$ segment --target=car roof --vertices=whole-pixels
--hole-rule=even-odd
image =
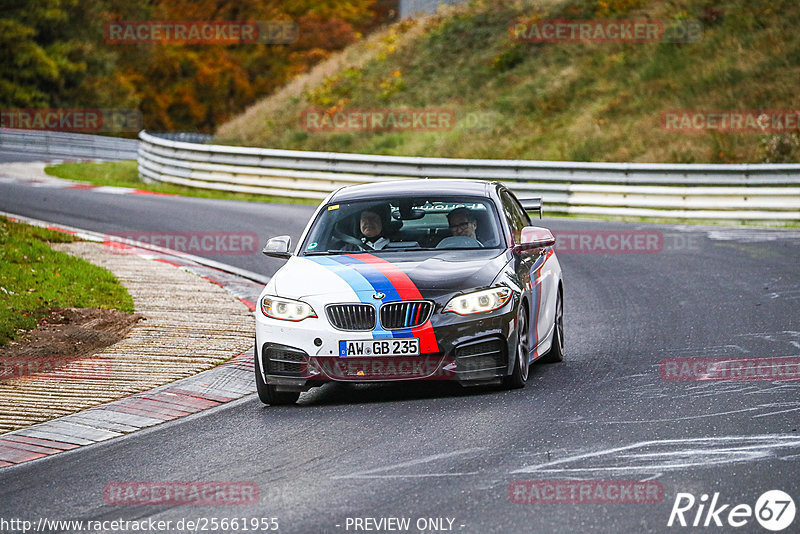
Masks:
[[[355,185],[342,188],[335,192],[329,202],[342,202],[399,196],[411,196],[419,194],[458,195],[489,197],[489,191],[495,183],[481,180],[449,179],[412,179],[408,180],[402,180]]]

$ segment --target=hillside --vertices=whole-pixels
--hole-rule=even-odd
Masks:
[[[422,156],[597,161],[670,162],[685,163],[800,162],[800,144],[795,121],[793,134],[776,131],[736,132],[666,130],[662,115],[669,110],[800,110],[800,34],[793,30],[800,24],[800,5],[795,1],[709,0],[585,0],[547,1],[480,0],[422,20],[399,22],[353,45],[218,128],[215,141],[219,143],[293,149]],[[702,38],[693,42],[526,42],[511,38],[513,21],[525,21],[531,24],[554,19],[596,19],[661,20],[703,24]],[[307,111],[374,110],[406,109],[444,110],[455,124],[432,131],[311,131]]]

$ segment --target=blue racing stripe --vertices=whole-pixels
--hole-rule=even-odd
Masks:
[[[380,302],[382,304],[386,302],[400,302],[403,300],[391,281],[380,271],[372,265],[363,261],[347,255],[332,257],[336,262],[349,267],[364,277],[369,283],[374,291],[383,293],[385,296]],[[411,329],[397,329],[389,332],[394,338],[403,338],[412,337]]]
[[[371,265],[362,261],[349,256],[337,256],[333,259],[343,265],[349,266],[364,277],[370,284],[374,291],[384,293],[386,297],[380,302],[398,302],[402,300],[394,286],[384,274]]]
[[[343,280],[355,291],[357,296],[361,302],[374,305],[375,300],[370,297],[375,290],[372,285],[358,270],[348,268],[343,270],[343,264],[331,258],[323,257],[313,257],[307,259],[329,269]],[[391,334],[393,333],[386,330],[380,325],[380,321],[376,321],[376,326],[372,333],[373,339],[382,339],[396,337]]]

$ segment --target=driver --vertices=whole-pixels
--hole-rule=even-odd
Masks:
[[[383,235],[383,224],[381,216],[375,211],[368,209],[361,212],[360,217],[359,227],[362,235],[361,240],[365,247],[375,250],[383,249],[391,241]]]
[[[449,212],[447,216],[449,226],[452,236],[459,236],[472,238],[477,240],[476,233],[478,224],[475,216],[467,207],[458,207]]]

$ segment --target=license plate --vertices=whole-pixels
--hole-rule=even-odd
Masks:
[[[419,338],[410,338],[386,339],[342,341],[339,342],[340,356],[344,357],[351,356],[414,356],[419,355],[420,351],[419,346]]]

